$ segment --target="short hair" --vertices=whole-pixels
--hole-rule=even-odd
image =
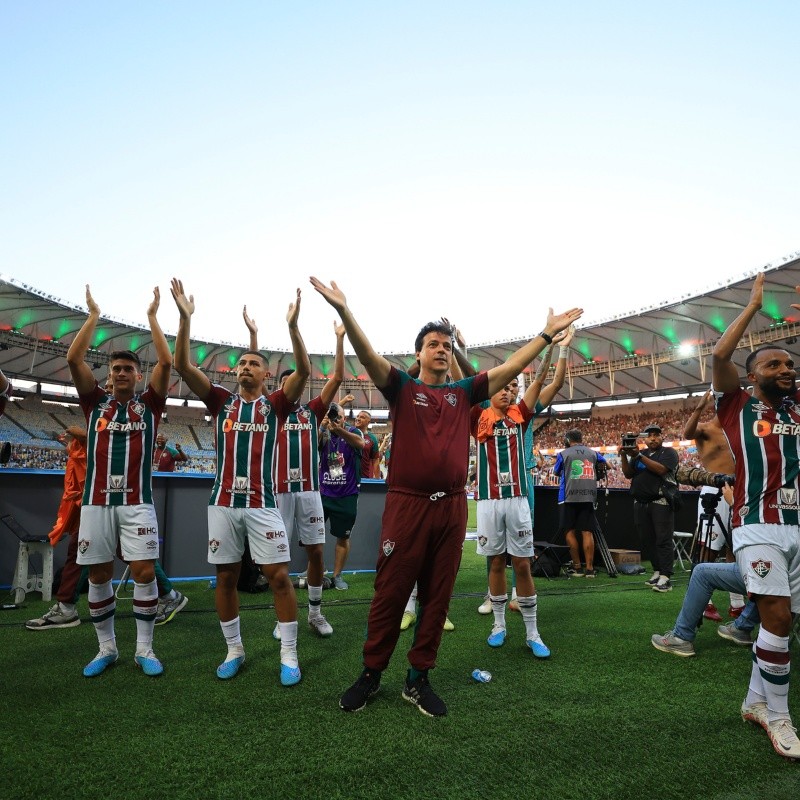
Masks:
[[[432,332],[444,334],[452,341],[454,340],[452,328],[439,321],[427,322],[419,332],[415,340],[414,353],[419,352],[422,348],[423,342],[426,335]]]
[[[784,348],[773,345],[765,345],[760,347],[759,347],[750,353],[747,358],[745,364],[746,373],[750,374],[757,358],[762,352],[769,350],[777,350],[788,353],[788,351]]]
[[[571,429],[566,432],[565,437],[569,440],[575,442],[582,442],[582,432],[578,429]]]
[[[133,352],[129,350],[118,350],[111,352],[109,364],[110,363],[116,360],[125,360],[133,362],[137,365],[137,368],[141,369],[141,363],[139,357]]]
[[[258,356],[265,368],[268,364],[268,360],[260,351],[251,349],[243,349],[239,354],[237,361],[237,365],[243,356],[248,354]]]
[[[372,417],[372,416],[370,412],[366,410],[362,410],[358,412],[360,413],[358,414],[365,414],[371,421]]]
[[[284,378],[294,374],[295,370],[291,369],[286,369],[279,374],[278,380],[279,386],[283,382]]]

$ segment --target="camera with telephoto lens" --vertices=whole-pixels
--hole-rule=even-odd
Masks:
[[[719,489],[722,489],[726,483],[730,484],[733,487],[735,479],[734,475],[720,474],[716,474],[714,477],[714,486]]]
[[[340,419],[339,414],[339,407],[335,404],[331,404],[328,411],[328,418],[330,422],[337,425]]]

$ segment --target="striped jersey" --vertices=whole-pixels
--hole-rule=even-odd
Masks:
[[[91,393],[80,396],[80,403],[87,421],[87,470],[82,505],[126,506],[152,503],[151,456],[158,427],[165,404],[165,397],[158,395],[150,384],[144,393],[135,396],[126,402],[120,402],[96,385]]]
[[[216,453],[216,477],[208,505],[236,508],[275,508],[275,467],[280,429],[288,414],[289,403],[280,389],[267,396],[261,395],[253,401],[248,401],[215,383],[204,402],[214,420]]]
[[[318,441],[319,425],[327,410],[320,397],[315,397],[306,405],[296,405],[288,414],[280,429],[275,467],[277,493],[319,491],[319,470]]]
[[[485,409],[478,405],[472,408],[470,414],[472,435],[476,437],[477,451],[477,500],[508,498],[527,495],[528,490],[524,435],[534,415],[521,399],[517,405],[524,423],[515,422],[507,416],[496,419],[489,437],[481,442],[477,441],[478,422]]]
[[[798,525],[800,521],[800,497],[798,493],[798,476],[800,469],[800,392],[786,399],[777,410],[741,389],[733,392],[715,395],[717,415],[735,459],[735,476],[732,527],[760,523]]]
[[[379,389],[389,403],[393,427],[391,458],[387,481],[390,490],[404,489],[422,492],[450,492],[463,491],[466,485],[469,460],[470,428],[470,406],[488,398],[488,378],[486,372],[451,383],[439,385],[427,385],[392,366],[386,386]]]

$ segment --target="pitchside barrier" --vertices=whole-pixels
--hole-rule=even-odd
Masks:
[[[154,475],[154,498],[163,545],[160,557],[167,574],[174,579],[195,579],[212,575],[214,570],[207,562],[207,506],[213,480],[209,474],[169,473]],[[46,534],[54,523],[63,488],[64,471],[46,470],[17,470],[0,468],[0,514],[11,514],[28,530],[37,534]],[[373,570],[376,562],[386,487],[383,481],[366,480],[362,483],[357,520],[351,538],[351,549],[346,571]],[[607,497],[599,500],[597,514],[609,547],[642,551],[642,561],[649,559],[650,553],[637,539],[632,522],[632,499],[627,490],[609,490]],[[534,539],[558,545],[566,543],[558,522],[557,487],[537,486],[535,492]],[[11,533],[0,529],[0,588],[11,585],[20,543]],[[676,521],[676,530],[692,530],[695,525],[696,493],[687,493]],[[305,570],[305,557],[295,538],[290,544],[292,557],[290,572]],[[54,549],[54,570],[63,565],[66,556],[67,536]],[[325,547],[325,564],[333,566],[334,540],[328,535]],[[116,563],[114,576],[119,580],[124,570],[124,564]]]

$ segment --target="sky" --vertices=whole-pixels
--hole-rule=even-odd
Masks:
[[[800,68],[796,44],[800,7],[796,2],[469,2],[172,2],[128,3],[7,0],[0,5],[0,273],[82,306],[87,282],[104,314],[143,325],[154,285],[162,289],[161,323],[168,333],[177,331],[177,313],[168,291],[170,277],[179,276],[196,300],[192,337],[238,344],[247,340],[240,312],[246,302],[264,347],[290,350],[284,315],[298,287],[302,289],[301,331],[311,352],[332,352],[335,313],[309,285],[309,275],[337,282],[368,338],[380,352],[410,352],[418,329],[428,320],[447,315],[473,344],[531,337],[541,330],[549,308],[584,307],[584,324],[734,280],[800,248],[800,106],[797,102]]]

